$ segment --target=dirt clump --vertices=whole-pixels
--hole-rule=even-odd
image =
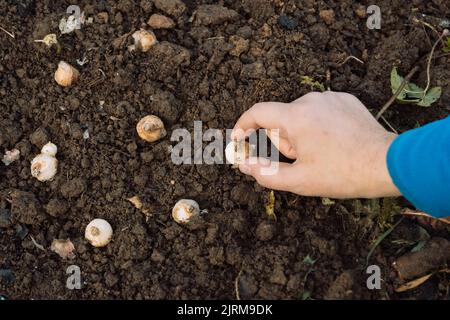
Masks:
[[[256,236],[258,240],[263,241],[268,241],[272,239],[275,236],[276,232],[276,227],[273,223],[265,221],[264,221],[258,225],[256,229]]]
[[[325,295],[325,299],[334,300],[347,299],[351,299],[354,295],[353,288],[355,284],[355,277],[352,271],[345,271],[336,278],[330,286],[327,291]]]
[[[329,10],[321,10],[319,13],[319,15],[327,25],[330,25],[334,23],[335,19],[335,14],[333,10],[331,9],[327,9]]]
[[[39,202],[36,198],[34,194],[30,192],[16,190],[11,193],[11,212],[13,220],[21,223],[29,225],[40,224],[45,218],[42,212],[41,206]]]
[[[195,25],[199,26],[200,25],[207,26],[221,24],[227,22],[231,22],[236,20],[239,18],[239,14],[235,11],[219,5],[202,5],[197,8],[195,16]]]
[[[79,196],[85,191],[87,187],[86,182],[84,179],[80,178],[74,178],[62,184],[60,189],[61,191],[62,196],[67,199],[80,197]]]
[[[180,0],[153,0],[154,5],[160,10],[164,12],[177,18],[178,17],[182,15],[185,11],[186,9],[186,5]]]
[[[147,23],[151,28],[158,29],[170,29],[175,27],[175,22],[170,18],[163,15],[157,14],[153,14],[149,19]]]
[[[47,130],[41,127],[34,132],[30,135],[30,142],[34,145],[39,149],[41,149],[45,144],[49,142],[50,139]]]
[[[59,217],[63,215],[67,212],[69,208],[67,202],[63,200],[56,198],[54,198],[49,201],[45,207],[46,212],[50,215],[54,217]]]

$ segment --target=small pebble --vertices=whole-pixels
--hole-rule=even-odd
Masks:
[[[295,29],[298,25],[298,21],[285,15],[281,15],[278,19],[278,22],[281,27],[287,30],[291,30]]]
[[[321,10],[319,14],[323,21],[328,25],[330,25],[334,23],[335,19],[335,14],[333,10],[331,9],[327,9],[329,10]]]
[[[19,239],[23,240],[28,234],[29,230],[24,226],[18,225],[16,228],[16,235]]]
[[[15,277],[12,271],[13,270],[7,269],[0,269],[0,280],[9,285],[10,284],[11,284],[15,281]]]

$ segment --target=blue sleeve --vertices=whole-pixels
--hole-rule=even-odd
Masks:
[[[389,149],[387,156],[387,164],[389,172],[394,183],[403,195],[420,210],[425,212],[435,217],[445,217],[450,216],[450,117],[431,123],[420,128],[408,131],[400,135],[394,140]]]

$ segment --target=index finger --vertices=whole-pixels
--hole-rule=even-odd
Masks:
[[[280,129],[281,132],[284,127],[283,124],[284,114],[289,104],[276,102],[264,102],[253,105],[250,109],[243,113],[236,123],[231,134],[231,138],[234,140],[241,140],[246,137],[241,135],[251,129],[256,130],[260,128],[269,129]]]

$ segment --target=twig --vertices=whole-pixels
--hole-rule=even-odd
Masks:
[[[214,37],[206,38],[205,41],[212,40],[217,40],[224,39],[224,37],[222,36],[218,36]]]
[[[415,73],[419,70],[419,66],[415,66],[405,77],[397,90],[391,98],[386,102],[378,113],[375,118],[378,120],[396,99],[398,96],[403,90],[406,85]]]
[[[401,213],[402,215],[409,216],[423,217],[428,218],[433,220],[437,220],[447,224],[450,224],[450,219],[448,218],[436,218],[432,216],[421,211],[413,210],[406,208]]]
[[[395,133],[398,134],[398,131],[386,120],[384,116],[379,117],[384,121],[389,128]]]
[[[15,38],[14,34],[8,31],[2,27],[0,25],[0,30],[1,30],[11,37],[11,38],[15,39]]]
[[[435,42],[432,48],[428,58],[427,65],[427,83],[423,93],[422,99],[425,96],[429,88],[431,80],[430,77],[430,70],[432,58],[434,54],[435,49],[438,43],[442,40],[444,36],[448,35],[448,30],[444,30],[437,40]]]
[[[341,62],[336,65],[339,67],[343,65],[351,59],[353,59],[360,63],[361,64],[365,64],[363,63],[365,62],[360,59],[352,55],[347,56],[342,62]]]
[[[240,277],[243,271],[243,268],[241,268],[235,280],[235,292],[236,298],[237,300],[241,300],[239,287],[239,283]]]
[[[413,22],[415,22],[423,25],[424,26],[425,26],[429,28],[439,36],[440,36],[440,34],[435,27],[428,23],[415,17],[413,18]],[[442,42],[444,44],[442,45],[445,45],[444,42]],[[441,41],[442,41],[444,40],[441,39]]]
[[[426,35],[427,41],[430,47],[432,47],[432,42],[429,35],[428,34],[424,25],[421,25],[421,27],[425,35]]]
[[[37,241],[33,238],[34,237],[30,235],[30,237],[32,241],[32,242],[36,247],[37,248],[45,252],[46,250],[43,246],[36,242]]]
[[[449,53],[445,53],[438,55],[434,56],[434,59],[436,59],[448,56],[450,55],[450,51]]]

